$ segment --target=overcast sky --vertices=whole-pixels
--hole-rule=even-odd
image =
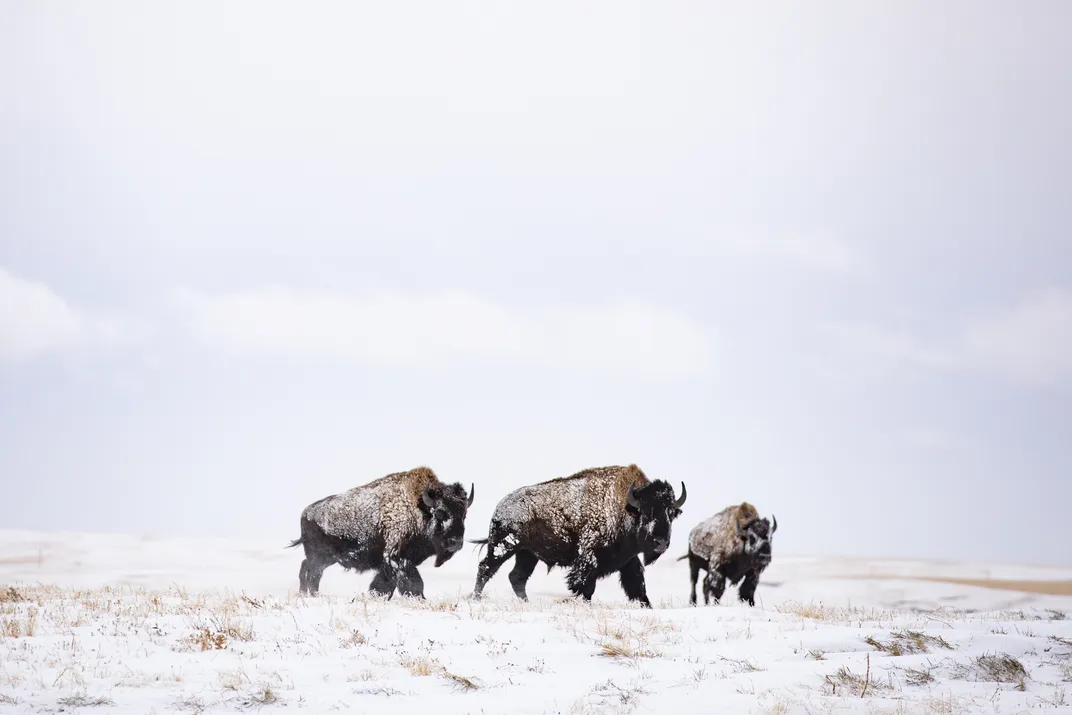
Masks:
[[[0,20],[0,528],[293,539],[305,504],[385,474],[427,464],[445,480],[477,484],[466,537],[484,536],[495,501],[516,487],[594,466],[637,462],[651,477],[687,483],[689,497],[671,548],[684,553],[689,527],[717,510],[745,499],[778,518],[780,553],[894,556],[1068,564],[1072,484],[1072,5],[1058,1],[1014,4],[987,2],[790,4],[650,3],[322,3],[3,3]]]

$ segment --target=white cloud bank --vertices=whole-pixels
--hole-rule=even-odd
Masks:
[[[72,306],[45,284],[17,276],[0,266],[0,363],[22,364],[47,355],[116,345],[126,340],[129,336],[123,326],[116,321],[89,314]]]
[[[943,370],[958,370],[997,375],[1019,383],[1037,386],[1050,385],[1072,379],[1072,292],[1062,289],[1053,289],[1033,294],[1018,304],[966,327],[949,339],[929,341],[872,327],[852,326],[839,328],[840,337],[857,350],[893,362]]]
[[[263,353],[385,363],[413,367],[431,367],[453,361],[514,360],[539,363],[551,367],[616,373],[678,376],[703,374],[709,367],[709,345],[703,330],[688,319],[639,303],[522,314],[461,291],[415,294],[375,291],[360,298],[299,292],[275,287],[253,291],[212,296],[182,289],[177,296],[187,330],[201,343],[237,354]]]

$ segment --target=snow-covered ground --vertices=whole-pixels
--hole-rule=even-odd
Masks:
[[[377,600],[364,594],[370,576],[328,569],[319,599],[296,596],[300,549],[222,540],[155,540],[136,537],[0,531],[0,713],[98,709],[110,712],[220,712],[250,709],[398,713],[952,713],[1072,712],[1072,597],[925,580],[939,578],[1060,582],[1072,581],[1072,569],[778,556],[759,586],[756,609],[741,607],[730,589],[721,607],[689,608],[687,566],[669,554],[646,571],[654,611],[627,604],[614,577],[600,582],[591,605],[568,598],[561,571],[537,572],[529,583],[530,602],[522,605],[509,590],[506,564],[477,603],[468,601],[478,558],[468,547],[440,569],[422,567],[429,601]]]

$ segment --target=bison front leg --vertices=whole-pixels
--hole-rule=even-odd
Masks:
[[[392,597],[396,587],[395,579],[391,576],[388,576],[382,568],[376,574],[369,586],[369,593],[381,596],[385,596],[388,600]]]
[[[749,571],[746,575],[742,584],[738,591],[740,601],[747,602],[749,606],[754,607],[755,603],[754,597],[759,580],[759,575],[754,571]]]
[[[621,585],[628,599],[632,601],[639,601],[645,609],[652,607],[646,591],[644,568],[638,555],[629,560],[619,571]]]
[[[726,585],[725,577],[714,569],[710,569],[704,579],[703,584],[703,590],[705,605],[709,605],[712,598],[717,605],[718,604],[724,592]]]
[[[588,601],[593,597],[596,584],[598,564],[594,555],[590,552],[582,551],[577,557],[567,574],[567,587],[575,596],[579,596]]]

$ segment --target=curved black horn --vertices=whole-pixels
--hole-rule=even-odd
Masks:
[[[674,504],[675,508],[681,508],[686,500],[687,494],[684,482],[681,482],[681,495],[678,499]]]
[[[776,518],[772,513],[772,525],[771,532],[769,533],[773,534],[777,529],[777,522]]]
[[[633,485],[630,485],[626,497],[627,503],[634,508],[639,510],[641,508],[640,504],[634,495],[635,489]]]
[[[471,490],[468,498],[467,507],[471,506],[474,500],[475,496],[475,484],[471,484]]]
[[[430,508],[434,507],[434,499],[431,494],[430,485],[426,485],[422,495],[422,499],[425,505]]]

